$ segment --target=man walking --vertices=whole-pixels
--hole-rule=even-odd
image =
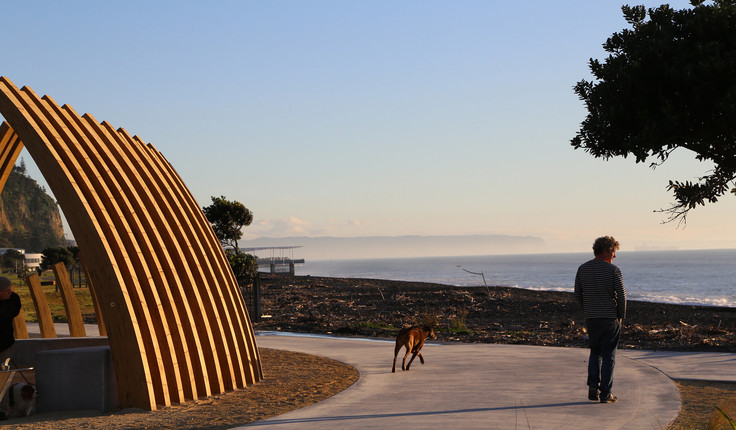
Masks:
[[[616,350],[620,338],[622,322],[626,313],[626,293],[623,283],[621,271],[612,263],[620,243],[608,235],[595,240],[593,247],[594,259],[582,264],[578,269],[575,281],[575,298],[582,308],[586,322],[589,339],[590,352],[587,383],[589,389],[588,400],[612,403],[619,399],[611,393]]]

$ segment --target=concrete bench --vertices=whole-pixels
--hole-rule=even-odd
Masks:
[[[18,367],[31,367],[35,366],[36,354],[42,351],[75,348],[99,346],[105,346],[110,344],[107,337],[95,336],[97,337],[77,337],[45,338],[19,339],[15,341],[13,355],[13,364]]]
[[[90,347],[59,349],[40,351],[35,355],[35,369],[36,385],[39,395],[36,401],[36,409],[39,413],[72,410],[96,410],[102,412],[112,411],[118,408],[117,389],[114,368],[112,364],[109,346],[95,346]]]

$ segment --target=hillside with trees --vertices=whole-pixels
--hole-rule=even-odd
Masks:
[[[59,209],[53,198],[33,179],[27,175],[25,165],[22,160],[20,164],[14,167],[0,196],[0,248],[19,248],[24,249],[28,252],[40,252],[47,248],[53,247],[66,246],[65,238]]]

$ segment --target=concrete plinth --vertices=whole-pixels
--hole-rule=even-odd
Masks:
[[[39,393],[36,403],[36,408],[39,413],[69,410],[96,410],[102,412],[110,411],[117,408],[117,390],[109,346],[77,348],[43,351],[37,353],[35,362],[36,384]]]
[[[110,345],[107,337],[94,336],[96,337],[75,337],[47,338],[17,339],[15,343],[13,355],[13,362],[16,367],[34,367],[37,354],[42,351],[75,348],[103,346]]]

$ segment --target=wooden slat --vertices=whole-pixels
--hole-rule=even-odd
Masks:
[[[12,384],[16,372],[12,371],[7,371],[3,372],[0,372],[0,400],[5,396],[8,390]]]
[[[164,214],[167,203],[157,190],[149,186],[148,173],[142,166],[141,160],[136,157],[135,151],[131,150],[131,143],[120,136],[109,123],[103,122],[100,126],[109,137],[110,154],[116,158],[110,161],[115,167],[115,171],[128,179],[129,193],[136,212],[141,214],[146,237],[150,238],[153,251],[162,270],[155,275],[162,277],[154,284],[164,299],[164,307],[170,326],[187,398],[197,398],[199,394],[206,395],[211,392],[206,388],[212,376],[207,374],[203,355],[207,349],[212,350],[216,348],[214,343],[203,348],[196,333],[206,334],[209,330],[197,330],[197,322],[201,317],[201,312],[192,312],[190,302],[196,307],[195,295],[186,288],[188,267],[180,263],[183,252],[178,242],[172,236],[172,223]]]
[[[233,389],[236,385],[233,380],[232,364],[222,358],[228,356],[227,348],[211,317],[217,317],[212,305],[207,305],[212,300],[206,297],[211,286],[201,274],[201,270],[196,259],[191,257],[192,247],[183,231],[188,222],[169,191],[160,186],[158,172],[152,169],[152,164],[148,158],[148,152],[123,131],[118,130],[119,135],[127,144],[124,148],[133,162],[131,168],[135,169],[144,181],[141,186],[150,192],[150,197],[146,197],[148,209],[160,225],[162,239],[171,253],[171,258],[168,262],[174,275],[180,280],[182,302],[178,310],[195,324],[185,327],[187,336],[193,339],[192,343],[202,345],[191,353],[196,353],[193,358],[201,363],[204,379],[197,381],[199,386],[204,383],[204,389],[215,393],[222,392],[222,389]]]
[[[223,250],[210,225],[191,193],[170,164],[150,143],[146,148],[158,167],[158,172],[155,176],[165,180],[167,186],[175,196],[180,205],[182,212],[186,214],[190,228],[187,233],[191,235],[190,242],[203,268],[207,268],[204,275],[210,277],[209,282],[217,288],[222,288],[219,292],[220,300],[226,303],[228,310],[234,314],[234,319],[228,321],[231,327],[237,328],[237,334],[234,340],[238,343],[240,356],[237,363],[244,366],[245,378],[247,383],[252,383],[262,378],[262,371],[260,365],[260,359],[255,340],[255,335],[237,285],[236,281]]]
[[[91,279],[88,276],[86,279],[87,286],[91,296],[93,302],[93,306],[95,311],[95,318],[97,323],[99,336],[106,337],[107,333],[103,317],[100,308],[99,300],[93,286]]]
[[[22,150],[23,145],[14,130],[13,131],[7,122],[3,122],[0,126],[0,192],[3,190],[9,176],[16,161]]]
[[[119,191],[117,183],[109,182],[109,167],[103,164],[91,146],[87,134],[89,130],[77,114],[70,117],[70,110],[63,110],[46,95],[43,100],[37,101],[37,106],[42,109],[47,118],[52,118],[56,128],[52,131],[64,134],[64,139],[58,143],[66,149],[60,152],[68,163],[76,164],[84,185],[82,190],[94,213],[106,220],[101,224],[107,238],[111,253],[121,269],[118,284],[129,299],[126,303],[128,310],[122,310],[134,316],[140,333],[140,342],[145,351],[137,358],[144,358],[147,362],[151,380],[147,381],[156,403],[166,406],[172,404],[166,375],[176,371],[171,364],[171,355],[162,353],[161,343],[170,341],[168,334],[163,330],[157,331],[156,327],[161,327],[160,301],[150,288],[151,274],[139,242],[139,231],[134,224],[136,220],[128,217],[131,211]],[[122,385],[132,385],[138,383],[137,376],[125,374],[117,378],[123,378]],[[97,266],[92,264],[93,270],[88,267],[93,283],[97,282],[93,273]],[[105,320],[109,320],[110,314],[103,312]],[[66,145],[65,141],[73,141],[76,145]],[[130,351],[123,351],[119,354],[125,357]],[[127,356],[128,361],[135,358]]]
[[[96,285],[104,285],[103,289],[98,289],[105,319],[107,323],[113,362],[118,376],[119,401],[123,407],[156,408],[154,389],[147,351],[144,344],[141,328],[132,309],[134,301],[128,292],[137,288],[137,277],[127,278],[122,268],[130,266],[112,243],[119,243],[109,215],[100,209],[99,199],[89,185],[89,178],[76,161],[63,156],[65,147],[73,146],[75,142],[64,143],[53,130],[49,131],[48,123],[37,110],[30,107],[28,96],[21,92],[6,78],[0,78],[0,112],[17,133],[45,177],[52,178],[48,183],[67,218],[70,227],[81,249],[88,253],[89,273]],[[136,376],[121,379],[120,374]]]
[[[40,98],[28,88],[18,89],[6,78],[0,78],[0,113],[7,119],[8,127],[0,126],[0,180],[3,173],[2,161],[12,158],[12,145],[25,146],[48,181],[85,256],[83,262],[98,316],[108,333],[117,378],[121,406],[156,409],[157,403],[163,405],[244,386],[263,378],[253,328],[235,279],[223,251],[201,209],[174,169],[155,148],[106,123],[99,124],[90,114],[81,117],[68,106],[61,108],[49,97]]]
[[[217,351],[225,377],[232,375],[224,381],[231,381],[237,388],[246,385],[247,377],[243,364],[243,360],[247,352],[237,344],[245,338],[239,326],[236,330],[237,317],[229,312],[229,302],[223,293],[228,287],[223,278],[217,275],[219,268],[216,262],[212,262],[206,250],[206,243],[201,238],[201,231],[196,212],[202,210],[197,207],[194,211],[187,200],[181,199],[184,195],[166,169],[161,166],[159,159],[152,154],[148,147],[141,144],[140,148],[146,150],[142,158],[149,165],[153,173],[151,177],[157,180],[164,194],[170,199],[173,210],[172,215],[176,220],[182,232],[181,238],[187,246],[185,250],[193,270],[198,270],[197,279],[209,288],[203,290],[203,305],[212,331],[219,337],[223,339],[222,348]],[[124,130],[119,130],[126,135]]]
[[[86,332],[76,296],[74,292],[72,284],[64,263],[58,262],[52,268],[56,278],[57,285],[59,286],[65,308],[70,335],[72,337],[86,337]]]
[[[40,330],[41,338],[56,338],[57,336],[53,320],[43,288],[40,283],[38,275],[34,274],[27,277],[27,282],[35,308]]]
[[[121,152],[115,137],[111,135],[90,115],[84,115],[81,122],[74,123],[68,122],[73,127],[79,126],[86,134],[85,142],[91,161],[100,175],[100,179],[108,185],[113,198],[121,210],[117,222],[122,225],[124,221],[131,234],[122,236],[124,241],[129,240],[127,248],[136,252],[129,255],[138,272],[147,274],[141,285],[141,290],[150,305],[149,331],[156,334],[157,345],[162,369],[166,374],[163,390],[169,404],[182,402],[191,390],[188,384],[184,384],[181,375],[182,367],[191,371],[191,365],[187,366],[188,358],[182,341],[181,326],[171,295],[173,287],[165,275],[165,267],[162,261],[168,253],[166,249],[161,247],[161,238],[134,186],[141,179],[133,175],[127,175],[126,170],[116,157]]]
[[[112,256],[120,270],[116,281],[109,284],[118,286],[126,299],[123,303],[127,308],[115,309],[122,302],[110,301],[110,312],[103,312],[106,320],[119,313],[127,314],[134,322],[139,335],[137,348],[123,349],[115,348],[111,339],[112,356],[125,361],[145,359],[147,375],[150,379],[145,380],[151,399],[155,404],[170,405],[166,374],[156,333],[151,326],[151,321],[158,320],[158,315],[152,319],[151,312],[157,312],[157,306],[147,301],[145,284],[150,281],[150,276],[141,260],[140,250],[124,212],[119,205],[112,191],[114,184],[107,184],[101,177],[101,173],[88,152],[88,142],[83,139],[77,129],[70,129],[67,124],[62,122],[50,109],[60,109],[49,97],[42,101],[34,98],[37,108],[42,109],[46,118],[51,118],[54,126],[50,133],[63,134],[63,138],[54,139],[53,142],[58,145],[61,158],[67,163],[74,166],[73,172],[83,195],[90,205],[90,209],[98,219],[104,220],[99,224],[109,247],[108,256]],[[127,387],[124,394],[131,395],[131,387],[141,382],[140,375],[132,375],[127,373],[118,377],[118,384]],[[89,272],[94,283],[100,266],[93,263]],[[116,337],[121,334],[116,326]],[[99,255],[92,254],[93,259]]]
[[[98,297],[91,279],[88,273],[84,258],[83,257],[83,252],[80,251],[79,256],[80,261],[85,274],[86,282],[88,288],[90,292],[93,303],[98,328],[98,332],[100,336],[107,336],[107,333]]]
[[[13,319],[14,335],[14,339],[29,339],[29,334],[28,332],[24,314],[22,308],[18,315]]]
[[[240,334],[236,340],[240,342],[243,364],[247,368],[246,377],[247,383],[252,383],[262,378],[262,370],[260,366],[260,358],[255,339],[255,334],[233,273],[222,248],[211,226],[196,202],[193,196],[171,165],[152,145],[148,144],[147,147],[153,159],[157,160],[162,173],[160,175],[168,180],[171,188],[177,195],[189,217],[193,222],[195,238],[192,243],[198,247],[197,254],[203,261],[203,266],[209,266],[214,277],[213,282],[217,285],[222,285],[231,298],[229,305],[239,307],[235,310]]]
[[[201,239],[199,243],[203,248],[199,254],[216,269],[215,273],[217,277],[216,284],[229,286],[229,292],[233,298],[229,303],[238,307],[236,313],[240,319],[242,334],[238,339],[246,345],[240,345],[247,354],[247,364],[249,368],[248,383],[252,383],[263,378],[260,359],[252,323],[249,317],[245,303],[232,270],[221,246],[208,220],[179,175],[165,157],[150,144],[147,144],[149,151],[158,160],[163,169],[168,172],[168,176],[173,182],[172,188],[178,190],[181,201],[185,203],[191,214],[192,219],[196,219],[197,233]]]

